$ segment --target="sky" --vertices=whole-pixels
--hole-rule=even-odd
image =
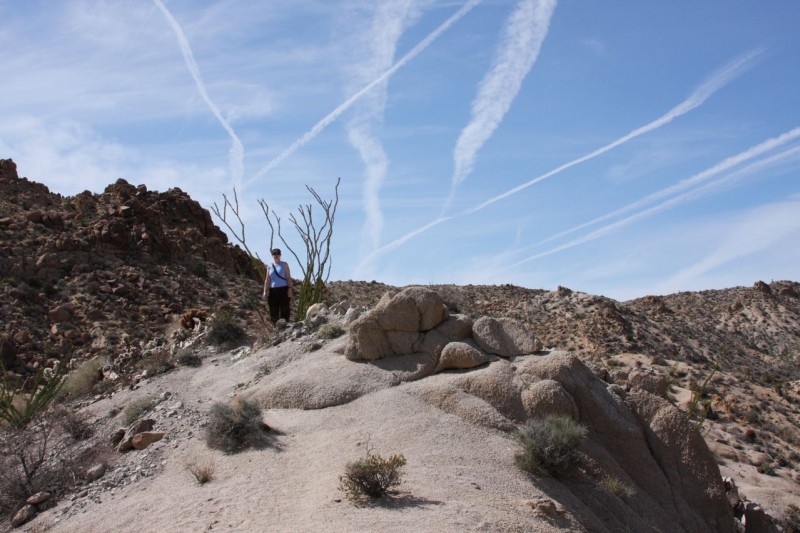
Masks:
[[[285,238],[304,260],[304,247],[288,225],[289,215],[313,201],[307,186],[332,199],[337,178],[341,178],[332,245],[331,280],[375,280],[390,284],[511,284],[540,289],[568,288],[625,300],[651,294],[752,285],[756,280],[800,279],[800,31],[800,3],[786,0],[772,2],[543,0],[220,0],[0,0],[0,158],[14,158],[19,173],[64,195],[101,191],[119,178],[162,192],[177,186],[208,208],[236,190],[250,248],[268,259],[270,231],[257,200],[263,199],[282,219]],[[285,251],[296,278],[300,273],[296,260]]]

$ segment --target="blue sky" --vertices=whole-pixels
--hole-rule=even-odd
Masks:
[[[248,243],[266,257],[269,231],[256,201],[263,197],[283,218],[309,199],[305,184],[330,197],[337,177],[342,179],[333,248],[332,279],[377,280],[396,285],[419,283],[491,284],[508,283],[549,290],[559,285],[621,299],[800,277],[800,31],[800,3],[794,2],[526,0],[295,0],[291,2],[230,0],[40,1],[0,0],[0,157],[13,157],[20,173],[63,194],[100,190],[120,177],[156,190],[180,187],[208,207],[236,186],[248,228]]]

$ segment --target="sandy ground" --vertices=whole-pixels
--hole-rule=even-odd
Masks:
[[[421,402],[402,385],[371,393],[345,405],[310,411],[287,409],[266,411],[265,420],[275,431],[274,447],[229,455],[206,448],[203,428],[181,428],[147,450],[126,453],[122,461],[137,461],[137,454],[157,455],[165,464],[163,472],[103,494],[100,504],[90,501],[72,517],[61,513],[71,503],[67,501],[40,516],[25,528],[53,526],[52,532],[161,531],[522,531],[585,530],[567,515],[554,517],[538,516],[529,501],[545,497],[529,478],[513,465],[517,447],[514,435],[475,426]],[[252,355],[232,364],[227,354],[211,358],[199,369],[180,369],[146,382],[139,390],[120,393],[88,408],[99,417],[115,406],[120,407],[138,395],[169,391],[187,407],[205,411],[213,401],[226,400],[252,382],[259,368],[280,350],[286,359],[297,359],[303,350],[298,344],[290,343]],[[407,458],[404,480],[397,493],[384,501],[358,506],[351,504],[336,487],[345,464],[364,455],[367,444],[383,456],[399,452]],[[186,461],[197,457],[212,458],[217,466],[214,481],[199,487],[184,467]]]

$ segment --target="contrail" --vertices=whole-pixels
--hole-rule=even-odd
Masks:
[[[442,214],[447,211],[455,197],[457,188],[473,170],[478,151],[491,137],[504,118],[521,88],[523,81],[537,60],[543,42],[548,32],[550,21],[556,6],[556,0],[521,0],[507,21],[502,39],[502,46],[496,51],[492,66],[480,83],[477,94],[471,105],[471,117],[469,122],[460,134],[453,153],[454,167],[450,192],[442,208]]]
[[[800,126],[776,137],[769,139],[734,156],[727,158],[716,165],[666,188],[651,194],[639,200],[621,208],[559,233],[538,242],[534,246],[540,245],[557,239],[585,228],[641,208],[648,204],[686,189],[698,184],[737,165],[759,156],[769,151],[800,137]]]
[[[535,184],[562,172],[572,167],[597,157],[633,139],[658,128],[700,106],[715,92],[740,75],[754,64],[756,59],[764,52],[764,48],[758,48],[734,59],[713,73],[682,102],[657,119],[635,130],[590,153],[573,160],[533,179],[485,201],[477,206],[463,211],[457,215],[449,217],[440,216],[435,220],[377,249],[364,259],[357,269],[362,270],[365,263],[386,252],[394,249],[427,230],[453,218],[458,218],[476,213],[491,205],[517,193]]]
[[[683,101],[660,117],[649,123],[580,158],[575,159],[506,192],[489,199],[475,207],[465,212],[471,214],[481,210],[499,201],[515,194],[529,187],[564,171],[572,167],[597,157],[644,134],[657,129],[703,104],[713,94],[752,66],[757,58],[764,52],[764,48],[758,48],[734,59],[716,71],[698,87]]]
[[[244,149],[243,145],[233,129],[209,96],[199,70],[188,41],[181,27],[161,0],[153,0],[156,6],[161,10],[175,34],[178,40],[185,63],[195,82],[201,96],[219,122],[231,138],[231,147],[229,151],[229,164],[235,190],[240,189],[243,172]]]
[[[371,251],[379,246],[384,220],[380,204],[379,194],[385,178],[389,163],[388,158],[379,138],[374,131],[383,117],[386,104],[388,79],[385,79],[376,90],[369,93],[359,105],[359,110],[347,123],[346,128],[349,142],[358,152],[365,166],[365,180],[362,198],[366,215],[363,232],[369,244],[367,249]],[[405,30],[416,17],[415,5],[418,0],[395,0],[391,2],[382,2],[378,4],[363,46],[369,54],[356,68],[350,82],[361,85],[392,66],[398,41]]]
[[[520,266],[533,260],[571,248],[602,237],[625,226],[656,214],[660,212],[698,198],[739,178],[767,168],[786,159],[800,155],[800,145],[751,164],[745,167],[704,185],[674,197],[661,203],[595,230],[583,236],[548,250],[539,253],[509,265],[509,268]]]
[[[401,68],[429,46],[455,23],[480,3],[483,0],[469,0],[465,5],[421,41],[389,69],[346,100],[299,138],[291,145],[272,160],[247,181],[248,184],[262,177],[296,151],[315,137],[350,107],[355,102],[371,89],[389,78]]]

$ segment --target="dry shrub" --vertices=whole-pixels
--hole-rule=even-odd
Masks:
[[[366,457],[347,464],[345,469],[345,473],[340,476],[339,490],[343,491],[349,500],[358,501],[363,496],[378,498],[386,494],[391,488],[400,484],[402,476],[402,467],[406,465],[406,460],[404,456],[395,454],[385,458],[368,449]]]
[[[190,472],[199,485],[202,485],[212,480],[213,480],[216,468],[216,464],[213,458],[205,457],[201,458],[193,458],[185,463],[186,470]]]
[[[227,453],[234,453],[249,448],[258,448],[266,446],[269,442],[268,435],[269,427],[262,421],[261,408],[254,402],[237,398],[232,405],[216,402],[209,411],[209,423],[207,429],[207,444],[210,448],[222,450]]]
[[[136,421],[144,414],[153,408],[157,403],[156,397],[148,395],[132,401],[126,405],[122,412],[122,420],[125,425],[129,425]]]
[[[335,323],[328,323],[320,327],[318,333],[319,337],[326,339],[333,339],[339,337],[345,333],[345,329],[341,324]]]
[[[79,441],[86,440],[94,434],[94,429],[88,421],[88,417],[85,413],[78,411],[74,411],[68,407],[58,406],[54,413],[54,417],[58,422],[63,431],[75,441]]]
[[[633,489],[617,477],[609,475],[604,475],[599,482],[600,486],[609,492],[620,497],[633,495]]]
[[[46,491],[56,495],[62,494],[72,487],[77,477],[72,448],[64,443],[55,429],[56,424],[50,418],[42,418],[24,428],[0,427],[0,515],[9,515],[17,511],[29,496],[38,492]]]
[[[208,342],[214,345],[229,345],[241,340],[246,336],[244,329],[236,323],[235,319],[228,311],[219,311],[212,316],[209,322],[207,337]]]
[[[176,360],[178,365],[196,368],[202,366],[202,358],[194,353],[187,351],[178,353]]]
[[[181,325],[184,329],[191,330],[195,328],[196,323],[193,318],[198,318],[201,322],[206,320],[208,316],[206,311],[199,309],[194,308],[188,310],[181,315],[180,321]]]
[[[175,368],[170,351],[164,348],[155,348],[146,355],[139,363],[139,367],[143,370],[147,372],[147,376],[151,377],[168,371]]]
[[[83,363],[67,375],[61,393],[64,396],[73,399],[88,395],[92,393],[95,385],[102,379],[102,369],[104,362],[98,358],[94,358],[83,362]]]
[[[529,420],[519,433],[523,448],[522,452],[516,456],[516,463],[520,469],[533,473],[554,476],[558,476],[566,473],[578,463],[580,455],[577,449],[587,434],[587,428],[567,416],[561,415],[549,415],[545,417]]]

